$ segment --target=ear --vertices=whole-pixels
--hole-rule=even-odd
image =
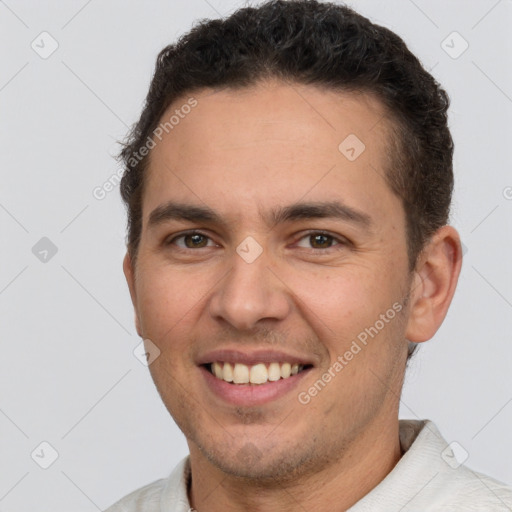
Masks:
[[[128,286],[135,314],[135,322],[136,330],[139,336],[143,338],[142,334],[139,317],[137,310],[137,305],[135,285],[135,275],[130,256],[127,252],[123,260],[123,270]]]
[[[419,256],[412,281],[410,292],[410,308],[408,322],[405,336],[408,340],[416,343],[426,341],[432,338],[444,320],[456,288],[462,264],[462,249],[459,235],[454,227],[446,225],[437,230]]]

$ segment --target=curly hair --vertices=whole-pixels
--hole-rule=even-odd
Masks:
[[[236,89],[251,86],[268,77],[338,91],[358,91],[373,94],[384,106],[391,126],[385,175],[388,185],[401,200],[405,211],[409,270],[413,271],[418,256],[434,232],[448,222],[453,185],[453,141],[448,127],[447,112],[449,105],[448,95],[409,50],[403,40],[389,29],[375,24],[346,6],[314,0],[272,0],[255,7],[241,8],[225,19],[201,20],[175,43],[165,47],[158,55],[155,70],[140,119],[132,128],[118,156],[125,167],[120,189],[128,214],[127,247],[134,266],[142,229],[142,199],[144,191],[144,178],[149,156],[133,158],[152,136],[166,110],[179,97],[204,88],[227,87]],[[409,358],[417,345],[410,343]]]

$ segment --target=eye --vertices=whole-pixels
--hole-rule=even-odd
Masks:
[[[208,241],[210,241],[212,245],[209,247],[217,245],[207,236],[200,232],[194,231],[192,232],[184,233],[173,238],[165,242],[167,246],[168,245],[175,245],[181,249],[198,249],[208,247]],[[177,243],[178,240],[182,240],[184,244]]]
[[[302,236],[296,244],[298,247],[315,250],[315,252],[326,251],[339,245],[346,246],[350,242],[343,237],[338,237],[322,231],[314,231]],[[191,250],[217,246],[210,237],[199,231],[190,231],[192,232],[183,233],[165,241],[165,245],[173,245],[182,250]]]
[[[315,232],[311,232],[302,237],[297,244],[300,247],[317,249],[324,250],[332,248],[336,243],[343,245],[347,245],[348,241],[343,238],[336,237],[328,233],[316,231]]]

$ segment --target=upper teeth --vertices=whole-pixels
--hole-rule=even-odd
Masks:
[[[212,373],[218,378],[228,382],[232,382],[236,384],[262,384],[271,381],[276,381],[282,378],[284,379],[296,374],[303,369],[303,365],[295,364],[274,362],[269,364],[268,367],[263,363],[259,363],[253,366],[249,366],[239,363],[232,364],[227,362],[214,362],[211,366]]]

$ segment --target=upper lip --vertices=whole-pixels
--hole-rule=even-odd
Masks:
[[[249,366],[261,363],[270,363],[274,362],[283,363],[295,363],[305,365],[314,365],[312,360],[306,357],[280,351],[268,350],[262,350],[242,351],[235,349],[218,349],[203,354],[195,361],[199,365],[203,365],[215,362],[241,363]]]

